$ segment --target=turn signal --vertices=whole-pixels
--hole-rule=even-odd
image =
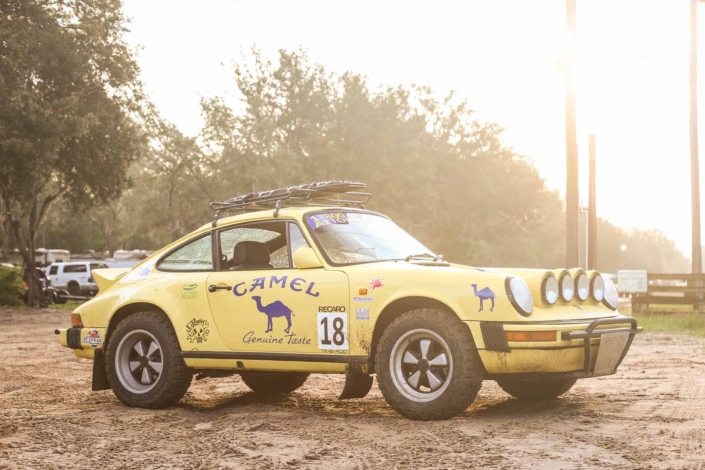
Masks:
[[[73,313],[72,315],[71,313],[71,326],[74,327],[83,327],[82,319],[81,318],[80,314]]]
[[[529,342],[552,341],[556,341],[556,331],[534,331],[530,332],[526,331],[506,331],[507,340],[510,342]]]

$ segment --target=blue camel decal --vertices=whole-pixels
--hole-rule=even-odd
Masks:
[[[276,317],[284,317],[287,319],[288,325],[284,331],[288,334],[291,327],[291,315],[294,315],[291,309],[278,300],[265,306],[262,305],[261,300],[261,296],[252,296],[252,299],[256,302],[258,311],[265,313],[268,318],[268,326],[265,333],[269,333],[273,330],[272,319]]]
[[[472,284],[474,291],[475,296],[479,297],[480,301],[480,307],[478,311],[479,312],[483,311],[483,306],[484,300],[490,299],[492,303],[491,309],[490,307],[490,312],[493,312],[494,307],[495,303],[495,294],[487,286],[479,291],[477,289],[477,284]]]

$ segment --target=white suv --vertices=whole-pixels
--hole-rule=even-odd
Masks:
[[[92,262],[63,262],[61,263],[53,263],[46,268],[47,277],[51,280],[52,284],[55,288],[64,288],[73,296],[78,296],[83,294],[94,295],[99,291],[95,281],[91,275],[91,271],[95,269],[108,268],[107,264]]]

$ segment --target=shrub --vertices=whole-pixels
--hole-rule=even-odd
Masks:
[[[20,272],[20,268],[16,268],[0,267],[0,305],[16,306],[22,304],[20,297],[24,292],[24,287]]]

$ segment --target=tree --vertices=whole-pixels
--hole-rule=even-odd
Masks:
[[[8,0],[0,6],[0,174],[0,191],[14,239],[31,274],[29,298],[30,305],[36,305],[39,299],[39,281],[35,273],[34,250],[37,231],[55,202],[60,199],[71,205],[76,211],[117,198],[128,184],[127,169],[141,151],[143,139],[135,117],[140,110],[141,90],[138,78],[139,70],[123,37],[126,30],[119,0],[80,0],[51,2],[39,0]]]

